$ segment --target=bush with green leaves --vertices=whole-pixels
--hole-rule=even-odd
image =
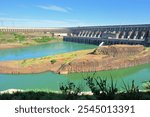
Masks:
[[[135,85],[135,81],[133,80],[131,84],[132,85],[126,84],[127,83],[123,82],[124,87],[123,88],[125,91],[121,94],[123,94],[123,99],[130,99],[128,100],[133,99],[131,100],[135,99],[137,100],[138,99],[142,99],[142,96],[143,98],[141,91],[140,93],[139,87]]]
[[[45,43],[55,39],[55,38],[50,37],[46,36],[42,36],[44,37],[32,39],[36,42],[39,43]]]
[[[81,93],[81,88],[76,86],[73,82],[68,82],[68,83],[64,85],[63,82],[60,86],[60,90],[62,93],[62,94],[66,96],[66,99],[76,99],[79,93]]]
[[[109,82],[105,79],[103,79],[100,77],[94,78],[94,76],[90,77],[90,76],[86,78],[85,79],[86,83],[91,90],[93,94],[96,98],[97,99],[114,99],[116,94],[118,91],[117,87],[116,87],[117,85],[117,81],[114,85],[114,82],[111,77],[111,83],[107,83]]]
[[[4,33],[0,31],[0,36],[4,34]]]
[[[57,62],[57,60],[56,59],[52,59],[50,62],[52,63],[50,64],[53,64]]]
[[[143,82],[143,85],[146,90],[150,90],[150,81],[147,81]]]
[[[16,37],[14,38],[20,42],[23,41],[25,41],[25,36],[23,35],[18,34],[14,33],[12,34]]]

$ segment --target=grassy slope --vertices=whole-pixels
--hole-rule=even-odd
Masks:
[[[75,59],[83,56],[88,54],[89,53],[93,51],[93,49],[89,49],[87,50],[83,50],[71,52],[62,54],[55,55],[49,56],[38,58],[31,59],[27,59],[20,61],[20,65],[25,66],[29,66],[33,64],[42,63],[48,61],[50,62],[52,60],[57,60],[55,61],[59,60],[63,60],[65,64],[66,63],[67,63]]]
[[[94,51],[91,49],[87,50],[83,50],[67,53],[57,55],[49,56],[38,58],[27,59],[23,60],[9,61],[4,62],[0,62],[0,67],[4,67],[5,68],[4,66],[8,66],[7,67],[3,72],[3,69],[0,69],[1,71],[1,73],[17,73],[15,74],[22,73],[39,73],[39,71],[43,71],[42,72],[49,70],[47,71],[51,70],[54,71],[54,72],[58,70],[61,65],[64,64],[71,62],[73,60],[84,56],[90,52]],[[56,61],[56,64],[53,64],[52,61]],[[32,70],[29,69],[33,68],[32,69]],[[19,71],[17,70],[18,68],[19,70]]]
[[[145,47],[145,50],[150,50],[150,47]]]
[[[23,46],[32,45],[38,44],[45,43],[53,41],[57,40],[56,41],[62,40],[60,39],[54,38],[46,36],[42,36],[38,38],[28,38],[27,35],[24,35],[20,33],[8,33],[0,32],[0,44],[7,45],[7,44],[9,45],[11,44],[18,45],[18,44]]]

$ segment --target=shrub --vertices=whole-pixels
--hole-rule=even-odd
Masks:
[[[142,94],[140,92],[139,87],[135,85],[135,81],[133,80],[131,84],[131,86],[126,84],[124,83],[126,82],[123,82],[124,86],[125,92],[121,93],[123,94],[123,99],[133,99],[131,100],[136,99],[137,100],[138,99],[142,99]]]
[[[52,38],[47,36],[42,36],[44,37],[32,39],[38,43],[45,43],[55,39],[56,38]]]
[[[145,81],[143,84],[143,85],[146,90],[150,90],[150,81]]]
[[[135,93],[139,92],[139,90],[138,86],[135,86],[135,81],[133,79],[131,86],[130,85],[126,85],[125,82],[123,82],[125,91],[127,92],[125,93]]]
[[[27,60],[28,59],[24,59],[22,62],[22,64],[25,64]]]
[[[0,36],[4,34],[3,32],[0,32]]]
[[[111,77],[111,84],[108,83],[106,79],[102,79],[101,77],[94,78],[93,76],[91,77],[89,77],[85,79],[86,81],[86,83],[91,90],[93,94],[96,98],[97,99],[114,99],[115,97],[115,95],[118,91],[117,86],[116,88],[117,83],[114,84],[114,82]]]
[[[57,62],[57,60],[56,59],[52,59],[50,62],[52,63],[50,64],[53,64]]]
[[[67,99],[76,99],[78,95],[81,91],[81,88],[76,86],[73,82],[68,82],[65,86],[63,83],[60,85],[60,89],[62,93],[65,97]]]
[[[23,41],[25,41],[25,36],[23,35],[18,34],[14,33],[12,34],[16,37],[14,38],[20,42]]]

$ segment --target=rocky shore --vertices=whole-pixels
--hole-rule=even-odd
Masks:
[[[97,48],[92,54],[89,54],[81,58],[73,60],[73,61],[63,66],[59,71],[60,74],[64,74],[76,72],[90,72],[106,70],[110,70],[124,68],[130,67],[138,65],[145,64],[150,62],[150,51],[144,50],[144,47],[139,45],[135,46],[123,45],[114,45],[112,46],[106,46]]]

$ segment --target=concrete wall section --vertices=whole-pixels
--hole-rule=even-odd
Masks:
[[[72,33],[70,37],[67,37],[66,37],[63,39],[69,41],[69,38],[70,38],[70,42],[71,41],[82,43],[89,43],[99,45],[99,43],[103,41],[106,44],[141,44],[146,46],[150,46],[150,24],[145,24],[141,25],[123,25],[105,26],[96,26],[80,27],[72,28]]]
[[[132,45],[136,44],[145,45],[145,41],[143,40],[130,40],[116,39],[106,39],[94,38],[80,37],[64,37],[64,41],[73,42],[80,43],[91,44],[98,45],[102,42],[103,42],[107,45],[118,44],[127,44]]]

